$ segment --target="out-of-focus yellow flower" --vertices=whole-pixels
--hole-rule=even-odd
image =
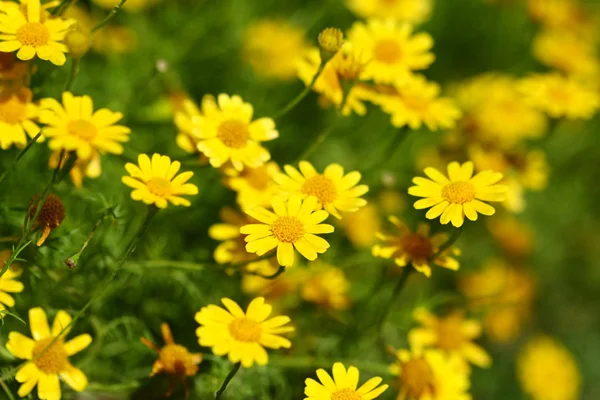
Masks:
[[[536,21],[551,29],[562,30],[573,32],[589,37],[597,34],[597,27],[594,18],[589,16],[592,15],[579,0],[527,0],[529,14]]]
[[[301,286],[301,295],[304,300],[332,310],[343,310],[348,308],[350,304],[350,299],[348,293],[350,287],[350,283],[341,269],[328,264],[318,263],[311,267],[311,276],[304,281]]]
[[[513,216],[505,215],[494,219],[490,219],[487,224],[488,230],[501,248],[510,256],[517,258],[524,258],[530,254],[533,248],[533,232],[530,226]]]
[[[22,269],[17,263],[13,263],[9,269],[0,278],[0,320],[3,316],[1,310],[3,310],[7,307],[13,307],[15,304],[15,299],[8,293],[21,293],[24,289],[24,285],[18,279],[22,273]],[[0,265],[4,266],[12,254],[11,250],[2,250],[0,253]]]
[[[400,393],[397,398],[401,400],[466,400],[471,398],[468,392],[470,384],[468,372],[460,358],[455,356],[448,356],[439,350],[429,349],[419,351],[413,349],[412,351],[401,349],[396,352],[397,361],[390,366],[390,373],[399,376]]]
[[[381,229],[381,221],[376,207],[370,204],[367,204],[356,212],[345,215],[341,223],[343,229],[350,242],[356,247],[361,248],[368,248],[372,246],[376,239],[376,235]]]
[[[266,276],[272,276],[278,272],[279,266],[275,258],[251,262],[245,267],[245,274],[243,274],[241,286],[244,293],[254,296],[262,296],[271,301],[275,301],[290,295],[297,293],[300,284],[304,281],[307,274],[306,270],[301,268],[292,268],[272,279],[263,278]]]
[[[600,71],[600,65],[596,48],[596,43],[569,32],[549,30],[538,34],[534,40],[533,45],[533,54],[544,65],[560,70],[569,75],[591,77]]]
[[[45,199],[43,204],[40,208],[36,218],[33,224],[33,228],[42,230],[42,234],[36,243],[37,246],[41,246],[49,236],[52,230],[58,228],[61,224],[65,217],[65,207],[61,200],[57,195],[50,193]],[[29,218],[34,219],[40,200],[39,196],[37,195],[31,199],[29,206]]]
[[[347,369],[342,363],[338,362],[333,365],[331,377],[323,368],[316,371],[319,382],[309,377],[305,381],[306,386],[304,392],[306,396],[305,400],[371,400],[376,398],[389,388],[387,384],[379,386],[383,379],[379,377],[373,377],[359,387],[359,371],[356,367],[351,366]]]
[[[496,184],[504,177],[501,173],[488,170],[483,171],[473,176],[474,166],[472,162],[466,162],[461,165],[457,162],[451,162],[447,167],[449,179],[433,167],[425,168],[425,173],[430,179],[420,177],[412,178],[416,186],[410,187],[408,193],[411,195],[424,198],[415,202],[414,207],[418,209],[430,208],[426,215],[429,220],[439,217],[442,224],[446,224],[450,222],[456,227],[462,226],[465,216],[472,221],[477,220],[478,214],[491,215],[495,214],[495,209],[483,201],[504,201],[507,190],[506,186]]]
[[[348,34],[349,40],[356,52],[362,53],[369,62],[364,68],[361,78],[366,80],[371,79],[378,83],[390,84],[395,83],[403,83],[410,79],[414,71],[427,69],[436,57],[429,51],[433,46],[433,39],[428,33],[413,34],[413,25],[406,23],[399,23],[392,20],[369,19],[367,23],[355,22]]]
[[[273,198],[278,192],[277,186],[273,179],[276,175],[280,173],[280,168],[276,162],[269,162],[257,168],[245,168],[238,176],[234,176],[226,179],[226,184],[233,190],[237,192],[237,203],[244,209],[259,206],[266,207],[270,206]]]
[[[264,19],[255,22],[248,26],[244,35],[243,57],[252,67],[256,74],[269,78],[287,80],[296,77],[296,65],[299,58],[309,46],[306,40],[305,31],[283,19]]]
[[[532,400],[573,400],[580,399],[582,377],[576,361],[569,350],[556,340],[546,336],[540,336],[530,340],[522,350],[517,360],[517,374],[524,392],[528,394]]]
[[[249,253],[245,250],[246,243],[244,240],[245,235],[240,233],[240,228],[245,225],[258,222],[248,216],[228,207],[225,207],[220,210],[220,218],[222,222],[212,225],[209,229],[208,234],[213,239],[221,242],[215,250],[213,256],[216,262],[220,264],[227,264],[232,263],[234,264],[247,262],[258,258],[255,254]]]
[[[93,152],[89,159],[82,159],[78,158],[75,162],[69,174],[75,187],[80,188],[83,186],[83,179],[86,177],[94,179],[99,177],[102,171],[100,155],[96,152]],[[49,164],[50,168],[54,169],[58,167],[61,150],[56,150],[51,155],[49,159]]]
[[[488,353],[479,345],[473,342],[481,335],[482,327],[478,321],[465,318],[465,312],[461,310],[456,310],[443,317],[438,317],[424,308],[417,308],[414,312],[414,317],[422,326],[414,328],[409,332],[408,337],[411,348],[420,349],[428,348],[432,347],[440,350],[450,356],[458,356],[466,362],[484,368],[491,366],[492,360]]]
[[[557,73],[549,73],[547,74],[535,74],[521,80],[519,88],[526,100],[533,106],[543,111],[553,118],[582,119],[591,119],[600,107],[600,95],[590,87],[581,83],[574,78],[563,76]]]
[[[420,23],[428,19],[433,7],[433,0],[346,0],[347,5],[354,13],[363,18],[387,18],[414,23]]]
[[[277,260],[281,266],[288,267],[294,265],[295,253],[294,248],[308,260],[313,261],[317,259],[317,255],[325,252],[330,246],[328,242],[316,234],[332,233],[335,227],[327,224],[321,224],[329,215],[325,210],[315,211],[318,201],[316,197],[311,196],[303,200],[299,195],[293,195],[286,201],[276,196],[272,203],[273,212],[261,207],[257,207],[244,211],[249,215],[261,223],[244,225],[240,230],[241,234],[246,234],[246,251],[262,256],[277,247]]]
[[[483,322],[487,336],[494,342],[503,343],[511,342],[518,336],[531,314],[531,308],[535,293],[535,282],[532,276],[524,270],[510,267],[504,262],[500,260],[489,260],[480,271],[465,275],[459,282],[459,290],[469,299],[469,303],[474,311],[483,311],[485,314]]]
[[[228,355],[229,360],[233,363],[239,363],[247,369],[255,364],[264,365],[268,364],[268,355],[265,348],[277,349],[291,347],[291,342],[279,334],[292,332],[294,328],[286,325],[290,322],[290,318],[286,316],[280,316],[268,318],[273,308],[264,302],[264,298],[258,296],[249,305],[245,313],[238,304],[227,298],[221,299],[227,310],[215,305],[204,307],[194,316],[200,326],[196,331],[201,346],[212,347],[214,353],[219,356]]]
[[[368,203],[360,197],[368,192],[368,186],[358,184],[361,178],[360,172],[355,171],[345,174],[343,167],[338,164],[331,164],[326,167],[323,173],[318,173],[312,164],[306,161],[299,161],[299,170],[289,164],[284,166],[285,173],[278,174],[274,178],[285,198],[296,195],[304,199],[310,196],[314,196],[318,200],[317,209],[323,208],[330,214],[339,219],[343,218],[339,212],[355,212]]]
[[[378,202],[380,207],[383,214],[391,215],[392,214],[399,214],[407,208],[406,196],[398,190],[390,188],[381,190],[378,195]]]
[[[173,161],[167,156],[163,156],[154,153],[151,160],[145,153],[138,156],[138,165],[131,163],[127,163],[125,167],[130,176],[122,176],[122,182],[126,185],[134,189],[131,193],[131,199],[138,201],[142,201],[147,205],[153,204],[160,208],[166,208],[169,202],[175,205],[190,206],[191,202],[180,195],[196,195],[198,192],[198,186],[190,183],[186,183],[194,174],[189,171],[177,175],[181,165],[179,161]]]
[[[447,234],[441,233],[430,235],[430,226],[427,224],[420,224],[416,232],[413,233],[404,222],[394,216],[390,216],[389,220],[395,227],[397,232],[390,234],[384,234],[380,233],[376,236],[384,243],[373,246],[372,253],[374,256],[389,259],[393,259],[396,265],[404,267],[410,264],[418,271],[430,278],[432,272],[431,264],[456,271],[459,269],[459,262],[451,256],[459,255],[460,251],[455,247],[451,247],[433,259],[439,249],[449,238]]]
[[[523,187],[519,181],[514,176],[510,175],[505,178],[504,183],[507,188],[506,196],[504,201],[502,203],[503,207],[510,212],[515,213],[522,213],[526,209],[525,192]]]
[[[129,12],[138,12],[143,10],[159,2],[161,0],[129,0],[124,4],[123,9]],[[106,9],[111,9],[118,5],[121,0],[92,0],[95,4]]]
[[[71,329],[62,330],[71,323],[72,319],[67,312],[60,310],[56,315],[50,331],[46,314],[42,308],[31,308],[29,312],[29,324],[33,339],[29,338],[18,332],[10,332],[6,346],[7,350],[14,356],[20,359],[27,360],[18,370],[15,379],[22,384],[19,389],[18,394],[21,398],[27,396],[37,384],[39,398],[47,400],[61,400],[61,390],[59,377],[77,392],[83,391],[88,383],[86,375],[78,368],[73,366],[69,361],[69,357],[88,347],[93,338],[88,334],[83,334],[65,342],[65,338]]]
[[[14,53],[10,53],[0,52],[0,81],[10,81],[19,80],[25,77],[27,73],[27,64],[17,59],[16,55]]]
[[[21,88],[15,92],[10,91],[0,94],[0,148],[3,150],[9,149],[12,145],[22,148],[27,144],[27,136],[32,138],[39,133],[40,129],[36,123],[34,122],[38,115],[38,107],[32,103],[32,94],[31,90],[25,88]],[[38,141],[43,141],[43,135]]]

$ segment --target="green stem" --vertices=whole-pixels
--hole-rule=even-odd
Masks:
[[[286,268],[284,266],[280,266],[278,270],[274,273],[270,275],[263,275],[258,273],[252,272],[248,272],[245,274],[261,277],[265,279],[273,280],[275,279],[283,273],[284,273]],[[253,262],[255,261],[250,261]]]
[[[274,119],[278,119],[284,116],[301,102],[308,94],[312,89],[318,78],[324,70],[326,63],[321,62],[317,71],[309,85],[297,96],[290,102],[278,112],[275,114]]]
[[[105,18],[92,29],[91,33],[93,33],[105,26],[119,11],[124,4],[125,4],[127,0],[121,0],[119,4],[115,6]]]
[[[463,229],[463,225],[462,227],[457,228],[444,244],[441,245],[438,250],[430,259],[430,261],[433,261],[451,247],[458,239],[462,233]]]
[[[322,131],[313,143],[298,157],[296,161],[300,161],[305,160],[328,138],[334,130],[336,124],[334,123],[326,129]]]
[[[0,381],[0,385],[4,391],[7,396],[9,400],[15,400],[15,398],[11,392],[6,384],[2,381]]]
[[[241,363],[235,363],[232,368],[226,377],[221,386],[218,390],[215,395],[215,400],[219,400],[230,382],[237,373],[241,367]]]
[[[381,332],[383,325],[387,319],[392,307],[402,290],[405,286],[408,279],[414,269],[411,265],[407,265],[404,269],[403,273],[393,290],[392,294],[386,305],[383,309],[382,313],[377,324],[378,331]]]
[[[80,61],[79,57],[78,59],[72,59],[71,68],[71,70],[67,81],[65,85],[65,91],[71,91],[71,89],[74,83],[79,71]]]
[[[56,16],[60,16],[65,12],[72,2],[74,0],[62,0],[60,4],[54,8],[51,12],[52,15]]]
[[[4,171],[0,177],[0,183],[8,174],[16,165],[23,156],[27,153],[34,143],[36,143],[39,138],[40,138],[42,134],[41,130],[39,133],[35,135],[32,139],[26,146],[17,156],[11,165]]]
[[[104,220],[109,216],[112,215],[114,216],[114,211],[117,206],[112,206],[105,210],[95,224],[91,231],[86,240],[78,252],[74,255],[65,260],[65,264],[72,269],[76,267],[79,259],[84,250],[86,249],[89,243],[92,239],[96,231]]]

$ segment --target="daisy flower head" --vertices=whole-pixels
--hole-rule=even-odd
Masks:
[[[8,293],[21,293],[24,289],[24,285],[18,279],[22,273],[21,267],[17,264],[13,263],[9,269],[0,278],[0,319],[5,315],[1,312],[8,307],[13,307],[15,304],[15,299]],[[12,253],[10,250],[2,250],[0,253],[0,265],[4,265],[9,260]]]
[[[131,193],[131,199],[138,201],[142,201],[147,205],[153,204],[160,208],[166,208],[169,202],[177,206],[184,206],[189,207],[191,202],[180,195],[194,195],[198,194],[198,189],[196,185],[186,182],[193,176],[193,172],[187,171],[177,175],[182,164],[178,161],[172,161],[169,157],[154,153],[152,159],[147,154],[140,154],[138,157],[138,165],[127,163],[125,167],[130,176],[122,176],[122,182],[126,185],[134,189]]]
[[[293,327],[287,325],[291,319],[286,316],[278,316],[270,318],[272,307],[264,302],[264,298],[258,297],[251,301],[245,313],[234,300],[226,298],[220,299],[226,309],[216,305],[211,305],[204,307],[195,315],[195,320],[201,325],[196,331],[201,346],[212,347],[213,353],[219,356],[228,355],[229,360],[233,363],[239,363],[246,368],[251,368],[254,364],[263,365],[268,364],[268,355],[265,348],[276,349],[291,347],[291,341],[279,335],[294,331]]]
[[[325,210],[314,211],[318,201],[313,195],[303,200],[299,195],[293,195],[287,201],[277,196],[272,203],[273,212],[261,207],[257,207],[244,211],[249,215],[261,223],[246,225],[240,228],[240,232],[249,236],[245,237],[247,251],[262,256],[277,247],[277,260],[281,266],[289,267],[294,264],[296,250],[308,260],[313,261],[317,259],[318,254],[324,253],[330,246],[328,242],[317,235],[334,232],[333,226],[321,223],[330,216]]]
[[[22,60],[30,60],[36,56],[43,60],[48,60],[57,65],[63,65],[66,61],[67,48],[62,42],[69,29],[76,21],[57,17],[51,17],[40,4],[40,0],[28,0],[24,9],[17,7],[6,7],[0,15],[0,52],[17,52],[17,57]]]
[[[320,382],[308,377],[305,382],[305,400],[371,400],[377,398],[388,389],[388,385],[380,385],[382,381],[382,377],[373,377],[359,387],[359,370],[353,366],[346,368],[341,362],[337,362],[333,365],[332,376],[323,369],[315,371]]]
[[[60,400],[61,396],[60,378],[76,391],[80,392],[84,390],[88,383],[87,377],[81,370],[70,363],[69,357],[88,347],[92,340],[90,334],[82,334],[66,342],[66,337],[71,329],[66,327],[71,323],[72,319],[67,312],[60,310],[56,315],[51,329],[50,329],[45,311],[41,308],[31,308],[29,312],[29,324],[31,331],[32,339],[18,332],[10,332],[6,346],[7,350],[14,356],[20,359],[27,360],[17,373],[15,379],[22,384],[18,392],[19,397],[26,397],[37,384],[39,398],[46,400]]]
[[[413,182],[416,186],[409,187],[408,194],[424,198],[413,203],[416,209],[431,208],[426,214],[426,218],[431,219],[439,218],[442,224],[452,223],[454,227],[462,227],[465,215],[471,221],[477,220],[478,214],[491,215],[495,214],[495,209],[483,201],[505,201],[507,186],[495,184],[503,178],[503,174],[489,170],[483,171],[473,176],[473,162],[466,162],[461,165],[457,162],[452,162],[447,166],[448,178],[434,168],[430,167],[423,170],[430,179],[415,176]]]
[[[189,153],[199,152],[197,146],[199,142],[198,131],[198,124],[203,115],[202,109],[198,107],[193,100],[184,95],[185,96],[182,101],[176,97],[171,100],[176,100],[174,116],[174,122],[178,130],[176,138],[176,143],[180,148]],[[210,96],[205,96],[203,104],[207,103]]]
[[[429,18],[433,7],[433,0],[345,0],[349,9],[362,18],[390,18],[399,21],[403,21],[417,24],[423,22]]]
[[[38,108],[32,101],[32,91],[26,88],[21,88],[17,91],[0,95],[0,148],[4,150],[8,149],[13,145],[23,148],[27,143],[27,136],[32,138],[38,134],[40,129],[35,121],[38,115]],[[38,141],[43,141],[43,136],[38,139]]]
[[[275,176],[274,180],[279,186],[281,192],[284,197],[295,195],[305,198],[312,196],[318,200],[317,209],[323,208],[330,214],[339,219],[343,218],[339,212],[354,212],[367,204],[366,200],[360,197],[368,192],[368,186],[363,184],[359,185],[361,174],[357,170],[346,174],[343,167],[338,164],[329,164],[322,173],[318,173],[312,164],[306,161],[300,161],[299,170],[290,165],[283,166],[285,173],[281,173]]]
[[[448,241],[448,234],[442,233],[430,234],[430,226],[427,224],[420,224],[416,232],[412,232],[404,222],[394,216],[390,216],[389,220],[394,226],[397,232],[390,234],[377,233],[377,238],[382,242],[372,247],[372,254],[377,257],[388,259],[393,259],[396,265],[404,267],[410,264],[419,272],[423,273],[426,277],[431,277],[432,269],[431,265],[435,265],[455,271],[459,269],[459,263],[453,256],[461,254],[456,247],[452,246],[439,255],[438,252],[439,248]]]
[[[349,295],[350,284],[343,270],[334,266],[327,264],[319,263],[311,269],[312,274],[305,279],[301,286],[301,297],[306,301],[331,310],[346,310],[351,304]]]
[[[370,203],[364,207],[360,208],[357,212],[345,215],[343,220],[341,221],[341,225],[349,241],[357,248],[369,248],[375,243],[377,234],[381,229],[381,222],[378,208]]]
[[[571,32],[560,30],[546,30],[538,34],[534,40],[533,45],[533,53],[536,59],[545,65],[551,68],[556,68],[569,75],[588,77],[593,77],[600,69],[600,65],[596,48],[596,42]]]
[[[216,101],[212,96],[205,96],[203,100],[203,115],[192,122],[194,132],[199,139],[197,147],[209,159],[212,166],[218,168],[230,161],[234,168],[239,171],[243,170],[245,166],[256,168],[262,165],[270,159],[270,153],[259,143],[277,138],[279,134],[275,127],[275,122],[270,118],[261,118],[253,120],[254,109],[251,104],[244,102],[240,96],[231,96],[221,93]]]
[[[121,112],[114,112],[104,108],[95,111],[92,99],[88,96],[75,96],[69,92],[64,92],[62,96],[62,104],[51,98],[42,99],[40,103],[40,121],[47,125],[42,131],[49,140],[49,149],[57,150],[75,151],[79,159],[88,160],[97,152],[101,153],[122,154],[124,149],[121,143],[129,140],[129,135],[131,131],[128,127],[115,124],[124,117]]]
[[[237,193],[236,201],[243,208],[251,208],[256,206],[269,207],[274,196],[279,192],[273,178],[282,171],[276,162],[271,161],[257,168],[246,168],[239,174],[226,179],[226,184]]]
[[[393,20],[369,19],[367,23],[359,22],[354,23],[348,35],[348,40],[356,50],[362,53],[370,61],[364,68],[361,78],[367,80],[371,79],[378,83],[390,84],[397,82],[401,83],[411,78],[414,71],[427,69],[433,62],[435,57],[430,51],[433,46],[433,39],[428,33],[413,34],[413,26],[408,23],[399,23]]]

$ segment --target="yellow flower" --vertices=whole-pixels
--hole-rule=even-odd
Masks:
[[[241,363],[243,367],[250,368],[254,363],[265,366],[268,362],[268,355],[265,348],[276,349],[291,347],[291,342],[279,334],[293,332],[294,328],[286,325],[290,322],[290,318],[286,316],[279,316],[268,318],[273,308],[264,302],[264,298],[260,297],[253,299],[245,313],[238,304],[227,298],[220,299],[227,309],[214,305],[210,305],[201,309],[195,316],[196,321],[201,325],[196,331],[201,346],[212,347],[213,353],[219,356],[228,355],[229,360],[233,363]]]
[[[430,236],[430,226],[427,224],[419,224],[417,231],[413,233],[401,220],[394,216],[390,216],[389,221],[397,228],[398,232],[390,235],[378,233],[377,237],[384,243],[373,246],[372,253],[374,256],[388,259],[393,259],[396,265],[404,267],[410,264],[418,271],[430,278],[432,272],[431,263],[455,271],[459,269],[459,262],[451,255],[459,255],[460,251],[455,247],[451,247],[433,259],[442,245],[448,241],[448,234],[439,233]]]
[[[279,266],[277,262],[273,257],[269,259],[252,262],[246,265],[245,269],[246,273],[242,277],[241,287],[243,292],[249,295],[256,296],[254,295],[262,296],[269,300],[273,301],[297,292],[299,285],[304,281],[306,269],[294,268],[287,270],[285,274],[281,274],[277,277],[273,279],[266,279],[261,276],[271,276],[278,272]]]
[[[49,400],[61,400],[61,391],[59,377],[77,392],[83,391],[87,385],[88,381],[84,373],[70,363],[68,358],[89,346],[92,340],[90,334],[83,334],[65,342],[65,338],[68,334],[71,328],[61,331],[70,324],[72,319],[67,312],[61,310],[56,314],[51,331],[49,327],[46,314],[42,308],[31,308],[29,312],[29,323],[33,339],[29,338],[18,332],[10,332],[6,346],[7,350],[14,356],[28,361],[17,371],[15,379],[22,384],[18,392],[19,397],[26,397],[38,384],[38,395],[40,399]]]
[[[505,215],[500,217],[489,220],[487,226],[490,233],[502,249],[510,256],[518,258],[524,258],[532,253],[534,236],[531,227],[514,216]]]
[[[45,136],[49,138],[49,148],[53,150],[63,149],[67,151],[75,151],[80,159],[88,160],[92,158],[95,152],[104,153],[123,154],[123,146],[119,143],[128,141],[131,130],[127,127],[115,124],[124,117],[121,112],[113,112],[105,108],[98,110],[94,112],[93,101],[89,96],[74,96],[69,92],[64,92],[62,96],[62,106],[56,99],[48,98],[41,100],[40,121],[47,125],[42,131]]]
[[[433,0],[346,0],[347,5],[354,13],[363,18],[389,18],[401,21],[405,21],[413,23],[420,23],[429,18],[433,7]]]
[[[165,374],[170,375],[168,396],[171,394],[178,380],[182,380],[184,384],[185,394],[186,400],[188,396],[187,382],[185,377],[197,375],[198,369],[198,365],[202,360],[202,355],[199,353],[190,353],[186,347],[175,343],[170,327],[166,322],[161,325],[161,330],[165,345],[161,348],[156,346],[149,340],[145,338],[141,338],[142,343],[151,349],[158,353],[158,358],[154,363],[152,368],[151,377],[157,374]]]
[[[305,380],[305,400],[371,400],[378,397],[388,389],[388,385],[380,385],[382,381],[382,377],[373,377],[359,387],[359,371],[356,367],[351,366],[347,369],[342,363],[338,362],[333,365],[332,374],[331,376],[323,369],[318,369],[316,373],[320,383],[310,377]]]
[[[161,0],[129,0],[124,4],[123,9],[129,12],[138,12],[155,4]],[[112,9],[119,4],[122,0],[92,0],[95,4],[106,9]]]
[[[350,283],[342,269],[333,266],[328,264],[316,263],[319,265],[311,266],[311,270],[312,274],[301,284],[301,295],[304,300],[333,310],[342,310],[347,309],[350,305],[350,299],[348,293],[350,287]]]
[[[371,79],[378,83],[385,83],[404,82],[410,78],[413,71],[426,69],[432,64],[435,58],[430,51],[433,45],[433,40],[428,33],[420,33],[413,35],[413,26],[407,23],[400,24],[391,20],[384,20],[370,19],[367,23],[357,22],[353,25],[348,35],[349,40],[358,52],[362,52],[365,58],[371,61],[365,67],[361,79]]]
[[[590,87],[581,83],[574,78],[565,77],[557,73],[551,73],[547,74],[535,74],[523,79],[518,86],[528,102],[533,106],[543,111],[553,118],[559,118],[564,117],[568,119],[591,119],[600,107],[600,95]]]
[[[465,318],[464,311],[458,310],[452,312],[445,316],[440,318],[423,308],[417,308],[414,312],[414,317],[422,326],[411,330],[408,335],[409,343],[411,344],[411,348],[420,349],[432,347],[440,350],[449,355],[456,355],[465,361],[480,367],[486,368],[490,366],[492,361],[487,352],[480,346],[472,341],[481,336],[482,326],[478,321]]]
[[[274,198],[272,205],[274,213],[264,208],[258,207],[244,211],[249,215],[262,223],[246,225],[241,228],[240,233],[249,235],[245,238],[247,243],[246,250],[261,256],[277,247],[277,260],[281,266],[288,267],[294,264],[295,255],[294,248],[303,256],[312,262],[317,258],[317,254],[323,253],[330,247],[327,241],[316,235],[334,232],[333,226],[326,224],[321,224],[329,215],[325,210],[314,211],[317,206],[317,199],[311,196],[302,201],[301,196],[293,195],[286,201],[280,198]]]
[[[522,350],[517,360],[517,374],[523,390],[534,400],[573,400],[580,399],[582,377],[575,360],[570,352],[561,344],[548,336],[541,336],[530,340]]]
[[[343,33],[340,29],[332,27],[328,27],[321,31],[318,37],[318,40],[321,56],[323,60],[327,61],[333,57],[342,47],[344,43],[344,37]]]
[[[16,279],[21,275],[22,271],[21,268],[17,264],[13,263],[9,269],[0,278],[0,320],[3,315],[1,311],[8,307],[13,307],[15,304],[15,299],[8,293],[21,293],[24,289],[24,285]],[[2,250],[0,253],[0,265],[4,266],[10,257],[12,253],[10,250]]]
[[[243,53],[244,58],[258,75],[268,78],[286,80],[294,78],[296,74],[296,64],[299,57],[309,46],[306,41],[304,31],[283,19],[263,19],[253,23],[247,28],[244,36]]]
[[[368,192],[368,186],[358,184],[362,176],[357,170],[344,175],[344,168],[338,164],[331,164],[325,168],[324,173],[318,173],[310,162],[300,160],[299,167],[300,171],[290,165],[283,166],[286,173],[277,174],[274,178],[275,182],[279,185],[282,192],[285,196],[297,195],[303,198],[314,196],[318,200],[317,209],[323,208],[330,214],[341,220],[341,212],[354,212],[366,205],[367,201],[359,197]]]
[[[24,147],[27,143],[27,135],[32,138],[38,134],[40,129],[34,121],[37,117],[38,109],[32,102],[32,93],[30,89],[22,88],[14,93],[2,94],[0,97],[0,147],[4,150],[8,149],[14,144],[19,147]],[[43,141],[43,136],[38,139],[38,141]]]
[[[37,228],[42,229],[42,234],[40,238],[36,243],[37,246],[41,246],[49,236],[52,230],[59,227],[65,217],[65,208],[60,198],[51,192],[46,198],[37,215],[37,217],[33,224],[33,228]],[[38,194],[31,199],[29,207],[29,217],[34,218],[40,200]]]
[[[0,52],[13,52],[18,50],[17,57],[22,60],[29,60],[36,56],[43,60],[49,60],[56,65],[63,65],[66,61],[65,54],[68,50],[62,42],[69,28],[76,21],[59,18],[51,18],[40,4],[40,0],[28,0],[25,11],[18,7],[5,7],[4,14],[0,12]]]
[[[468,373],[461,359],[455,356],[449,357],[439,350],[429,349],[421,351],[400,349],[396,353],[397,362],[389,367],[391,373],[399,376],[400,392],[396,400],[468,400],[472,398],[468,393],[470,383]]]
[[[580,36],[567,31],[557,30],[548,30],[542,32],[535,37],[533,44],[533,54],[541,63],[552,68],[558,69],[569,75],[577,75],[587,77],[593,76],[600,70],[600,66],[596,49],[596,43]]]
[[[240,233],[240,228],[248,224],[257,222],[255,220],[229,207],[225,207],[220,210],[220,218],[222,222],[210,226],[208,233],[211,238],[221,242],[215,250],[213,256],[216,262],[220,264],[225,264],[232,263],[234,264],[247,262],[256,259],[257,256],[246,251],[245,246],[244,235]]]
[[[343,220],[340,222],[349,241],[355,246],[359,248],[368,248],[372,246],[376,240],[376,234],[381,230],[381,223],[377,208],[370,204],[368,204],[364,207],[360,208],[357,212],[345,215]]]
[[[575,32],[583,36],[589,36],[597,34],[597,30],[595,18],[593,12],[590,13],[579,0],[527,0],[529,14],[536,21],[551,29],[561,29],[566,31]]]
[[[233,190],[237,192],[237,203],[243,208],[252,208],[256,206],[266,207],[270,206],[273,198],[278,192],[277,186],[272,178],[280,173],[280,168],[276,162],[269,162],[257,168],[245,168],[238,176],[234,176],[226,179],[226,184]]]
[[[126,176],[122,177],[122,182],[126,185],[134,189],[131,193],[131,199],[138,201],[142,201],[146,204],[153,204],[160,208],[167,208],[168,201],[177,206],[182,205],[187,207],[191,205],[190,201],[180,196],[183,195],[195,195],[199,192],[196,185],[186,182],[193,176],[193,172],[188,171],[177,175],[181,165],[179,161],[173,161],[167,156],[163,156],[154,153],[151,160],[147,154],[140,154],[138,157],[138,165],[127,163],[125,167],[130,176]]]
[[[408,193],[411,195],[425,198],[415,202],[414,207],[419,210],[432,207],[426,214],[426,218],[433,219],[441,216],[440,220],[443,225],[451,222],[456,227],[462,226],[465,216],[472,221],[477,220],[478,214],[491,215],[495,214],[495,209],[482,201],[504,201],[507,188],[502,185],[496,185],[503,177],[501,173],[488,170],[480,172],[473,177],[473,162],[466,162],[461,165],[457,162],[451,162],[447,167],[449,179],[436,169],[430,167],[423,170],[430,179],[419,177],[413,178],[413,182],[417,185],[409,188]]]
[[[93,152],[91,157],[88,159],[82,159],[78,158],[75,162],[69,174],[75,187],[82,188],[84,176],[92,179],[97,178],[101,175],[102,170],[100,156],[97,152]],[[49,164],[50,168],[54,169],[58,167],[61,150],[56,150],[50,155]]]
[[[0,81],[6,81],[19,80],[25,77],[27,73],[27,64],[17,59],[16,55],[13,53],[8,53],[0,52]]]

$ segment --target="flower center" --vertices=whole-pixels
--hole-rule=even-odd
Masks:
[[[50,38],[50,34],[47,28],[42,24],[38,22],[29,22],[20,27],[16,32],[16,38],[21,44],[35,47],[39,47],[47,44]]]
[[[147,183],[148,188],[150,192],[157,196],[161,197],[165,197],[171,194],[171,182],[165,178],[159,177],[152,177]]]
[[[402,57],[402,49],[400,45],[394,40],[389,39],[385,39],[380,41],[375,45],[374,52],[374,58],[380,62],[388,64],[394,64],[398,62]]]
[[[348,388],[344,388],[344,389],[337,390],[336,392],[332,393],[331,398],[331,400],[360,400],[363,398],[362,397],[359,393],[352,389]]]
[[[463,344],[464,340],[462,333],[463,318],[460,314],[456,313],[439,320],[438,331],[438,344],[439,348],[449,351],[452,350],[457,350]]]
[[[238,318],[231,322],[228,328],[230,333],[233,338],[241,342],[250,342],[254,343],[259,341],[262,333],[262,329],[259,323],[250,319],[245,317],[241,318]]]
[[[54,339],[52,336],[38,341],[37,341],[33,349],[33,359],[35,364],[42,373],[49,374],[57,374],[65,370],[69,366],[68,357],[63,345],[62,340],[56,340],[47,350],[46,348]]]
[[[180,375],[185,375],[188,368],[188,365],[193,367],[194,364],[190,354],[187,349],[183,346],[175,344],[170,344],[162,348],[159,355],[160,360],[163,365],[164,371],[169,374]]]
[[[419,113],[423,114],[427,111],[428,111],[430,103],[426,100],[421,99],[413,96],[409,96],[401,98],[403,102],[406,106],[406,107]]]
[[[458,181],[447,184],[442,190],[442,197],[446,200],[451,203],[459,204],[463,204],[468,202],[474,199],[476,195],[476,191],[474,186],[469,182],[462,181]]]
[[[430,258],[433,254],[433,248],[430,239],[426,237],[416,234],[410,233],[412,234],[408,234],[401,239],[402,250],[410,255],[412,259],[422,260],[426,260]]]
[[[82,140],[90,141],[95,138],[98,132],[96,126],[90,122],[85,120],[80,119],[78,120],[74,120],[69,122],[67,128],[70,133],[81,138]]]
[[[281,216],[272,224],[271,229],[273,234],[279,242],[290,243],[294,243],[304,236],[304,225],[297,217],[291,216]]]
[[[401,383],[407,388],[408,394],[408,398],[420,398],[422,394],[428,390],[432,392],[434,379],[431,369],[425,360],[421,359],[413,359],[402,365]]]
[[[12,96],[8,99],[4,100],[0,100],[0,120],[10,125],[17,124],[26,119],[27,112],[27,108],[25,103],[21,102],[16,96]]]
[[[249,137],[249,133],[248,129],[247,124],[237,120],[226,120],[219,125],[217,131],[217,137],[228,147],[237,149],[245,147],[248,141]]]
[[[336,200],[337,196],[337,191],[335,186],[333,182],[328,178],[322,175],[316,175],[306,180],[302,187],[302,192],[308,195],[314,196],[323,204],[331,203]]]

